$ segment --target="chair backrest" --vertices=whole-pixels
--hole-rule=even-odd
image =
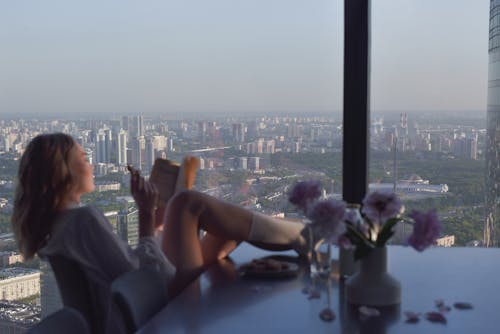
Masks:
[[[49,257],[49,261],[54,273],[60,292],[63,303],[65,306],[73,308],[80,312],[89,323],[92,323],[93,306],[90,298],[89,287],[89,283],[84,273],[79,264],[75,261],[59,255],[54,255]]]
[[[47,334],[60,333],[83,334],[91,334],[90,329],[87,322],[81,313],[72,308],[65,307],[48,316],[35,326],[28,330],[27,334]]]
[[[131,333],[136,331],[141,327],[154,315],[168,303],[168,297],[167,282],[164,276],[159,272],[151,268],[143,268],[127,273],[115,279],[111,286],[112,296],[115,303],[121,311],[127,330]]]
[[[78,262],[59,255],[53,255],[48,257],[56,279],[60,292],[64,306],[70,307],[75,309],[81,313],[88,323],[92,333],[104,333],[116,328],[123,327],[121,319],[109,319],[112,317],[113,307],[109,287],[98,286],[95,282],[90,281]],[[109,295],[108,304],[102,302]]]

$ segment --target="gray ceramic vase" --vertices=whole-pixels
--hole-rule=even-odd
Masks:
[[[369,255],[360,260],[360,271],[346,280],[345,285],[347,302],[355,305],[378,306],[388,306],[400,304],[401,300],[401,283],[387,272],[387,247],[377,247],[371,251]]]

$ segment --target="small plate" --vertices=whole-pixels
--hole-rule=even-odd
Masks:
[[[267,258],[262,259],[256,259],[251,262],[241,265],[239,269],[240,275],[245,278],[267,278],[271,279],[288,278],[296,277],[299,271],[299,266],[295,263],[284,261],[280,261]]]

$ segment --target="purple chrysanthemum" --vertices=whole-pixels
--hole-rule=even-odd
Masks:
[[[321,230],[325,238],[326,238],[331,242],[336,243],[340,235],[345,232],[345,228],[343,221],[346,206],[344,202],[332,199],[327,199],[316,202],[307,212],[307,216],[312,222],[315,225]]]
[[[319,181],[310,180],[312,181],[303,181],[296,184],[292,190],[289,196],[289,201],[300,209],[306,212],[308,205],[315,200],[320,197],[321,193],[321,185]]]
[[[386,221],[391,218],[397,217],[403,210],[403,206],[397,195],[392,192],[382,191],[375,191],[366,196],[363,202],[363,208],[362,210],[368,219],[375,223],[382,224]]]
[[[437,213],[435,209],[426,212],[418,211],[414,210],[408,216],[414,220],[414,227],[413,232],[410,236],[407,242],[411,246],[418,251],[422,251],[435,243],[440,234],[441,228],[441,223],[438,218]]]
[[[333,221],[337,223],[343,220],[345,213],[346,204],[344,202],[332,199],[327,199],[325,200],[319,201],[309,210],[307,215],[311,220],[312,222],[317,223],[329,222]]]

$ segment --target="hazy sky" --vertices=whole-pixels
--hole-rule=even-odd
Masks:
[[[106,0],[94,1],[46,0],[42,1],[0,0],[0,114],[16,112],[53,113],[68,112],[120,112],[239,111],[290,111],[299,112],[341,110],[342,103],[343,25],[343,0],[160,0],[150,1]],[[471,110],[485,113],[487,80],[489,0],[372,0],[372,109],[377,110]]]

